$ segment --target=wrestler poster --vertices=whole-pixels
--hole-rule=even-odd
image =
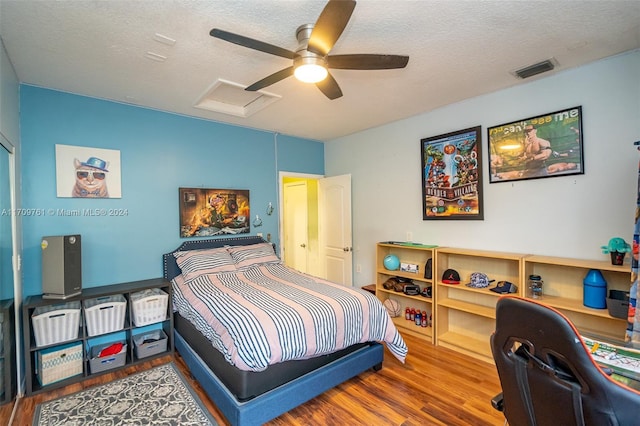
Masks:
[[[481,126],[427,138],[421,139],[423,220],[448,219],[483,220],[481,154]]]
[[[571,108],[496,126],[487,128],[490,169],[490,183],[505,182],[528,179],[580,174],[584,174],[582,130],[582,113],[581,106]]]

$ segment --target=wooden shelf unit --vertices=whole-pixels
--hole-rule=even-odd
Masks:
[[[626,320],[610,316],[607,309],[597,309],[585,306],[583,302],[583,281],[589,270],[596,269],[601,271],[607,283],[607,296],[609,290],[616,290],[629,291],[631,283],[631,270],[630,265],[613,265],[608,261],[586,260],[545,256],[531,255],[524,258],[523,279],[526,280],[530,274],[540,275],[543,282],[543,296],[538,301],[561,311],[571,320],[581,333],[607,339],[619,340],[623,338],[627,324]],[[528,291],[523,294],[528,298]]]
[[[489,337],[495,329],[495,306],[500,294],[489,290],[500,281],[508,281],[516,285],[520,294],[524,288],[521,284],[523,254],[518,254],[478,250],[442,247],[437,249],[434,276],[436,280],[436,304],[434,324],[435,328],[435,343],[487,362],[493,362],[489,341]],[[479,289],[466,286],[473,272],[481,272],[487,275],[490,280],[495,280],[486,288]],[[440,281],[446,269],[453,269],[460,274],[461,284],[447,284]]]
[[[172,292],[171,283],[161,278],[152,279],[84,289],[80,295],[63,300],[45,299],[40,296],[30,296],[25,299],[22,309],[22,325],[24,345],[26,394],[27,396],[66,386],[83,380],[91,376],[95,376],[113,371],[169,354],[173,354],[174,350],[172,300]],[[37,307],[63,304],[77,301],[81,303],[81,309],[79,329],[77,338],[44,346],[36,346],[31,320],[32,315]],[[36,375],[36,360],[38,352],[42,350],[81,341],[83,349],[83,374],[75,376],[42,386]],[[84,317],[83,300],[115,295],[123,295],[127,302],[124,325],[123,329],[101,335],[89,336]],[[167,312],[164,320],[140,327],[134,326],[131,294],[148,289],[160,289],[168,294]],[[113,337],[114,341],[126,340],[127,344],[126,362],[123,366],[94,373],[89,370],[89,344],[93,341],[98,341],[106,337]],[[167,345],[167,350],[144,358],[137,358],[132,338],[134,334],[145,332],[151,329],[162,329],[168,338]]]
[[[529,275],[540,275],[543,281],[543,297],[537,301],[562,311],[583,335],[619,343],[625,337],[626,319],[612,317],[606,309],[594,309],[584,305],[584,288],[583,281],[590,269],[601,270],[607,284],[607,290],[629,291],[631,283],[631,270],[628,264],[620,266],[613,265],[608,261],[588,260],[447,247],[430,248],[378,243],[376,257],[376,294],[381,301],[392,299],[397,301],[402,309],[401,316],[392,319],[402,333],[407,332],[438,345],[446,347],[487,362],[494,363],[490,347],[490,337],[495,329],[495,306],[501,294],[490,291],[500,281],[509,281],[518,287],[517,296],[528,297],[527,283]],[[389,278],[396,276],[408,278],[420,286],[433,285],[433,299],[408,295],[383,288],[383,283]],[[387,254],[396,254],[402,262],[420,264],[420,271],[416,274],[384,269],[383,260]],[[405,319],[404,312],[405,307],[414,307],[432,314],[432,327],[422,328]],[[479,289],[466,286],[473,272],[484,272],[493,282],[486,288]],[[460,274],[461,284],[445,284],[441,279],[446,269],[454,269]],[[424,279],[424,266],[428,258],[432,258],[432,279]]]
[[[435,323],[433,301],[436,295],[432,293],[432,299],[420,295],[412,296],[399,292],[384,289],[383,283],[393,277],[401,277],[410,279],[422,289],[433,284],[433,279],[424,278],[425,274],[425,266],[428,259],[432,258],[432,277],[435,263],[435,247],[425,247],[410,245],[406,246],[387,243],[378,243],[376,257],[376,295],[382,301],[389,299],[397,301],[401,309],[400,317],[393,318],[393,322],[401,332],[406,332],[433,343],[433,326],[422,327],[409,320],[405,320],[405,308],[412,308],[425,312],[432,317],[432,324]],[[419,268],[417,273],[404,272],[399,270],[387,270],[383,264],[384,258],[390,254],[394,254],[404,263],[418,264]],[[435,292],[435,286],[431,289]]]

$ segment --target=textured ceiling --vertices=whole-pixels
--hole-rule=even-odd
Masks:
[[[208,31],[216,27],[295,51],[295,31],[300,24],[314,23],[327,2],[311,0],[177,1],[152,0],[120,1],[60,1],[0,0],[0,35],[20,81],[24,83],[248,127],[325,141],[432,110],[441,106],[536,79],[551,73],[525,80],[516,79],[510,72],[551,57],[559,62],[554,73],[640,47],[640,1],[585,1],[581,0],[529,1],[501,1],[441,0],[437,1],[361,0],[331,54],[368,53],[410,55],[406,69],[377,71],[332,70],[345,96],[331,102],[316,87],[289,78],[264,89],[282,98],[246,118],[203,110],[193,107],[218,79],[235,82],[245,87],[291,64],[289,60],[212,38]]]

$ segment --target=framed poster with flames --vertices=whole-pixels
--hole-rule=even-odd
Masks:
[[[482,185],[481,136],[481,126],[474,127],[423,139],[421,140],[423,220],[483,220]]]
[[[179,188],[180,237],[187,238],[246,233],[250,233],[250,225],[249,221],[250,215],[249,190],[193,188]]]

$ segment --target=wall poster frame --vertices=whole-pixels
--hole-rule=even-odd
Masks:
[[[249,190],[201,188],[179,188],[180,238],[196,238],[209,236],[250,233],[250,213]]]
[[[582,111],[581,106],[577,106],[492,127],[487,128],[490,172],[489,183],[508,182],[522,180],[580,174],[584,173],[582,126]]]
[[[421,139],[422,179],[422,194],[423,220],[483,220],[482,168],[481,153],[481,125],[441,135]]]

